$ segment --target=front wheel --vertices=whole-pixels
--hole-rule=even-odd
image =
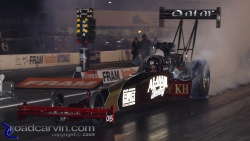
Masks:
[[[194,73],[196,75],[194,79],[192,81],[191,97],[191,98],[198,99],[204,99],[208,98],[209,89],[210,85],[210,71],[209,66],[207,62],[208,61],[202,60],[195,60],[191,62],[192,73]]]
[[[103,97],[100,92],[96,91],[91,95],[90,101],[89,104],[90,109],[91,108],[104,108],[104,101]],[[92,123],[94,123],[96,125],[101,124],[103,121],[103,119],[92,119]]]
[[[53,91],[52,95],[51,96],[51,107],[64,107],[64,98],[63,94],[59,91]],[[68,118],[66,117],[52,117],[52,121],[56,123],[57,124],[62,124],[67,122],[68,120]]]

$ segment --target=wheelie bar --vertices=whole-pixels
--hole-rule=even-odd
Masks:
[[[56,117],[60,117],[77,118],[82,119],[80,118],[87,119],[106,119],[104,120],[108,123],[114,123],[114,106],[111,106],[110,109],[96,108],[85,108],[59,107],[39,106],[28,106],[26,101],[25,103],[24,101],[23,105],[19,105],[17,109],[17,119],[20,120],[24,119],[25,117],[29,115],[32,116],[39,116]]]

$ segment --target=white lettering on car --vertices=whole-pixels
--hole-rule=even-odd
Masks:
[[[130,88],[128,89],[124,89],[123,92],[123,98],[122,105],[123,107],[130,106],[135,104],[135,97],[136,89],[134,88]]]
[[[165,88],[168,88],[168,80],[166,76],[164,76],[160,75],[162,76],[158,76],[151,78],[153,79],[150,79],[148,90],[147,92],[149,93],[151,90],[151,99],[153,99],[158,96],[163,96],[165,92]]]
[[[211,17],[213,12],[216,12],[213,10],[207,10],[199,11],[199,14],[197,10],[190,10],[184,13],[182,10],[176,10],[172,12],[172,16],[175,17],[182,17],[180,16],[189,17],[194,17],[198,16],[203,17]]]

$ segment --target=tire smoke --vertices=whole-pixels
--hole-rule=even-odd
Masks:
[[[247,16],[248,10],[248,6],[250,3],[248,0],[243,0],[239,1],[233,0],[223,1],[221,6],[222,10],[222,24],[220,29],[215,29],[215,23],[211,23],[203,25],[201,29],[198,29],[199,32],[197,38],[197,42],[195,51],[194,51],[196,59],[203,59],[207,60],[210,66],[211,76],[210,90],[209,94],[214,95],[219,94],[226,90],[235,88],[240,85],[245,84],[250,82],[250,46],[250,42],[249,38],[250,32],[248,25],[250,25],[250,17]]]
[[[183,9],[214,9],[217,7],[221,7],[222,11],[222,17],[221,28],[216,28],[215,20],[210,21],[206,20],[200,20],[198,27],[197,37],[196,42],[193,59],[204,59],[208,61],[210,68],[211,76],[210,91],[210,95],[214,95],[219,94],[226,90],[235,88],[242,84],[250,83],[250,28],[248,27],[250,24],[250,16],[246,15],[249,13],[248,8],[250,4],[250,0],[218,0],[214,1],[204,0],[196,0],[198,1],[190,0],[178,0],[174,1],[170,0],[152,1],[146,0],[143,2],[132,1],[127,1],[121,6],[120,4],[118,9],[121,8],[130,10],[141,9],[145,10],[145,6],[150,10],[158,11],[160,7],[165,7],[170,9],[174,9],[178,8]],[[90,7],[94,5],[98,9],[101,3],[97,3],[79,1],[77,0],[73,2],[64,0],[64,2],[56,3],[57,7],[60,7],[57,5],[62,5],[61,7],[66,7],[68,9],[74,9],[80,6]],[[44,2],[44,6],[51,7],[51,1],[47,0]],[[169,35],[169,37],[164,37],[163,41],[172,41],[172,35]],[[190,25],[187,29],[183,30],[190,34]],[[187,37],[190,35],[188,33]]]

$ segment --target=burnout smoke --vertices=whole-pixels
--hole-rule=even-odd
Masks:
[[[204,59],[208,61],[210,66],[211,76],[210,91],[210,95],[215,95],[220,93],[228,89],[236,88],[238,86],[242,84],[250,83],[250,60],[247,61],[247,58],[250,58],[249,54],[246,53],[250,51],[250,30],[248,26],[250,25],[250,18],[245,14],[248,13],[248,6],[250,3],[248,0],[243,0],[239,1],[233,0],[228,1],[222,1],[221,7],[222,9],[222,24],[220,29],[215,29],[215,23],[211,23],[207,24],[204,21],[204,25],[200,28],[198,30],[197,42],[195,51],[194,51],[196,59]]]
[[[148,0],[143,2],[129,0],[122,3],[115,3],[118,1],[114,1],[111,5],[106,3],[106,11],[107,10],[115,9],[116,10],[122,9],[123,10],[151,10],[158,11],[159,7],[165,7],[171,9],[216,9],[216,7],[222,7],[222,17],[221,28],[216,28],[215,20],[200,20],[198,27],[198,29],[195,49],[193,59],[204,59],[208,61],[211,73],[210,95],[215,95],[229,89],[235,88],[240,85],[250,82],[250,62],[244,62],[244,57],[250,49],[250,28],[248,27],[250,24],[250,18],[247,14],[249,13],[248,8],[250,1],[248,0],[218,0],[214,1],[208,0],[199,0],[195,1],[187,0],[178,0],[174,1],[170,0],[166,0],[152,1]],[[85,7],[92,7],[96,9],[100,8],[104,3],[97,2],[97,0],[89,1],[83,1],[77,0],[73,2],[68,0],[65,0],[59,3],[56,1],[45,0],[44,3],[44,7],[48,7],[47,9],[51,10],[55,9],[58,10],[64,8],[74,10],[77,8]],[[172,41],[174,35],[168,35],[168,37],[158,38],[162,41]],[[184,31],[188,38],[190,32],[191,26],[187,26]],[[249,52],[248,58],[250,58],[250,54]],[[64,16],[61,17],[64,21]],[[70,13],[73,15],[76,13]],[[74,18],[71,19],[73,22]],[[59,18],[56,19],[60,21]]]

